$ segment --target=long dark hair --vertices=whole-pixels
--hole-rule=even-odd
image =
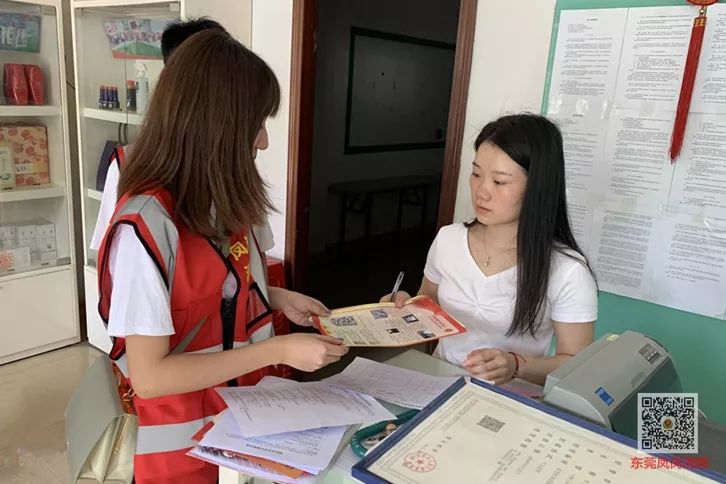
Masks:
[[[541,323],[541,310],[546,302],[552,252],[554,250],[574,259],[590,268],[586,258],[576,242],[571,229],[567,212],[563,144],[561,132],[556,125],[544,117],[528,113],[504,116],[486,125],[479,134],[474,144],[476,150],[485,142],[496,146],[527,171],[528,177],[519,218],[517,238],[517,293],[513,319],[506,336],[530,334],[534,336]],[[477,223],[475,218],[467,227]]]
[[[254,159],[254,142],[267,117],[275,114],[280,104],[280,88],[274,73],[264,61],[225,32],[215,29],[208,29],[195,34],[179,46],[160,75],[139,135],[130,154],[127,166],[121,172],[118,194],[138,194],[152,188],[163,187],[170,191],[176,202],[175,213],[195,234],[207,237],[222,237],[226,232],[238,232],[244,225],[263,224],[268,212],[275,210],[263,179],[257,170]],[[216,212],[217,225],[210,217],[212,205]]]

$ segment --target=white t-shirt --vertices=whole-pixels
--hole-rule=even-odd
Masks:
[[[565,323],[572,322],[588,322],[597,320],[597,289],[594,279],[584,264],[558,252],[553,252],[548,288],[541,326],[533,337],[528,333],[524,336],[506,336],[512,320],[516,298],[517,266],[488,277],[479,268],[470,251],[467,236],[468,230],[462,223],[445,226],[440,230],[429,251],[424,273],[425,277],[438,286],[438,299],[441,307],[467,327],[467,333],[440,339],[435,355],[452,363],[460,366],[472,350],[486,348],[495,348],[540,357],[547,356],[554,332],[552,320]]]
[[[104,236],[114,212],[117,199],[117,190],[119,179],[119,173],[118,164],[114,162],[109,165],[103,191],[97,220],[92,239],[88,247],[92,250],[99,250]]]
[[[109,250],[109,269],[114,288],[112,292],[108,328],[109,336],[123,337],[133,335],[158,336],[173,335],[174,331],[170,310],[169,294],[159,270],[138,238],[133,228],[128,225],[119,225]],[[117,163],[111,163],[104,188],[99,214],[90,248],[95,250],[99,248],[114,212],[116,203],[119,174]],[[274,246],[274,238],[268,223],[253,229],[261,250],[265,252]],[[236,279],[229,273],[223,285],[223,297],[232,298],[237,289]]]

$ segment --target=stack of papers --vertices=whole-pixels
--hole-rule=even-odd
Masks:
[[[231,412],[223,412],[214,426],[204,434],[197,447],[191,451],[192,455],[219,465],[230,467],[242,472],[278,482],[306,482],[299,480],[309,476],[316,475],[322,470],[327,468],[338,449],[348,426],[330,427],[251,438],[246,438],[242,436]]]
[[[396,417],[387,410],[373,397],[322,381],[305,383],[288,381],[284,384],[277,382],[273,385],[259,384],[253,387],[241,387],[217,388],[239,426],[241,434],[247,438],[323,427],[378,422]]]
[[[256,387],[220,388],[216,389],[228,405],[228,410],[219,415],[215,423],[198,437],[198,445],[188,454],[214,464],[229,467],[252,476],[284,483],[312,482],[312,478],[328,467],[341,446],[348,444],[342,440],[351,425],[369,424],[396,417],[371,396],[323,382],[301,383],[267,376]]]
[[[357,357],[341,374],[319,382],[303,383],[267,376],[257,386],[218,388],[217,390],[229,407],[195,437],[198,445],[188,453],[195,457],[220,466],[228,467],[251,476],[283,483],[310,483],[336,459],[356,457],[348,447],[349,435],[360,426],[395,419],[395,415],[385,408],[377,399],[407,408],[421,409],[456,381],[458,377],[435,377]]]

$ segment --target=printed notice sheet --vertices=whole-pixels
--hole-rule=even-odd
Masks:
[[[388,481],[403,484],[475,483],[484,482],[490,483],[603,482],[703,483],[712,481],[685,469],[634,469],[631,465],[632,457],[646,457],[635,449],[477,385],[468,383],[457,392],[367,468],[370,472]]]
[[[348,346],[399,347],[417,344],[459,334],[466,332],[466,328],[426,296],[418,296],[407,301],[403,308],[396,308],[394,303],[382,303],[357,306],[333,310],[328,317],[312,317],[321,333],[339,338]]]
[[[723,297],[725,285],[723,222],[726,218],[726,2],[710,6],[681,155],[674,163],[669,157],[674,121],[694,19],[698,14],[698,7],[684,3],[679,6],[667,6],[561,10],[546,101],[547,116],[559,125],[563,135],[568,209],[575,237],[594,270],[601,290],[712,317],[726,319]]]

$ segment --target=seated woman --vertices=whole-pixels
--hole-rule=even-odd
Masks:
[[[465,368],[473,376],[503,384],[515,377],[543,385],[546,375],[592,342],[597,310],[597,286],[588,262],[574,239],[567,214],[563,144],[560,130],[546,118],[530,114],[507,115],[485,126],[475,141],[476,154],[470,178],[471,199],[476,218],[466,223],[449,225],[440,230],[430,249],[419,294],[429,296],[468,328],[468,333],[441,339],[434,355]],[[411,296],[401,291],[395,299],[399,306]],[[555,356],[547,356],[554,334],[557,342]]]

